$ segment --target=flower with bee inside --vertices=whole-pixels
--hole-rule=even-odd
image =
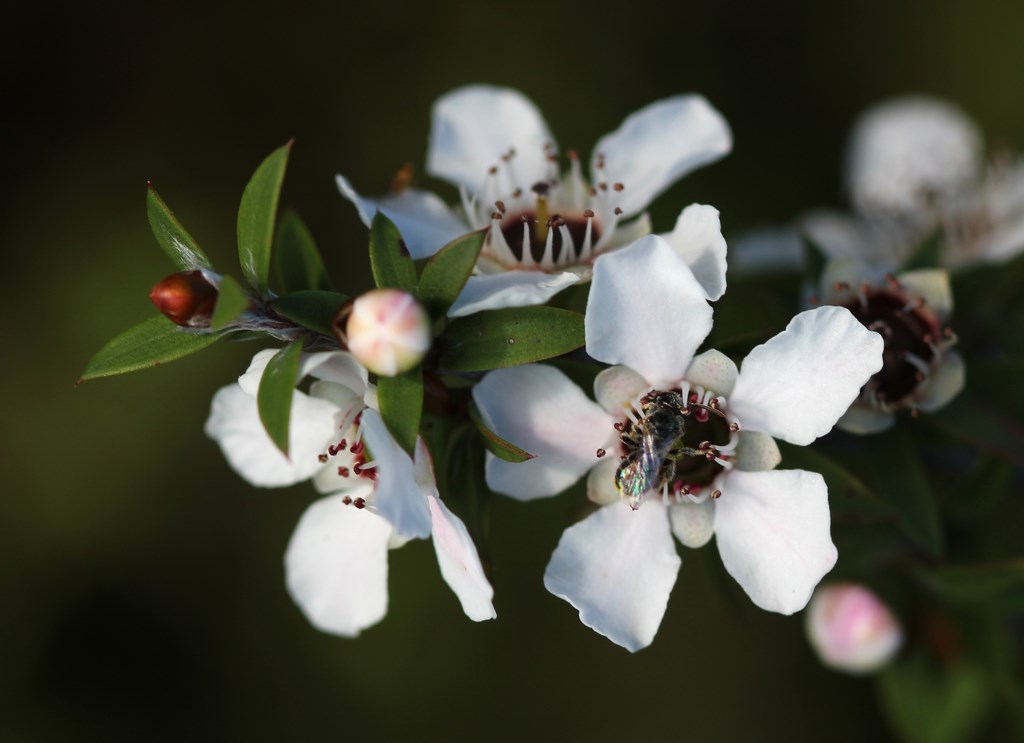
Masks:
[[[825,307],[798,314],[783,332],[751,351],[739,372],[732,361],[714,349],[694,356],[710,329],[712,312],[701,284],[678,254],[660,237],[650,236],[597,261],[586,314],[586,345],[591,357],[614,365],[595,378],[595,404],[560,371],[542,364],[492,371],[473,391],[485,422],[500,436],[536,455],[520,465],[488,457],[487,478],[490,488],[522,500],[556,495],[586,474],[588,497],[602,507],[565,531],[545,571],[545,587],[577,608],[583,623],[633,652],[651,643],[659,627],[680,563],[671,534],[688,547],[704,546],[714,534],[725,567],[760,608],[787,614],[803,609],[816,585],[835,563],[825,482],[816,472],[775,469],[781,459],[774,437],[804,446],[830,430],[871,375],[881,369],[882,338],[863,327],[845,307]]]

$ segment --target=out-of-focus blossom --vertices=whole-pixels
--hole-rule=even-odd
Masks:
[[[370,371],[383,376],[394,376],[417,366],[430,347],[432,337],[429,317],[424,309],[411,294],[397,289],[376,289],[365,293],[354,300],[346,324],[346,340],[349,351]]]
[[[881,669],[896,655],[903,643],[903,631],[897,619],[877,595],[862,585],[849,583],[834,583],[820,586],[811,598],[805,616],[805,627],[809,641],[823,663],[832,669],[854,674],[866,674]]]

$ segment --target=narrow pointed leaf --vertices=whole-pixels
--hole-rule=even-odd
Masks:
[[[219,330],[235,320],[250,306],[250,296],[240,284],[229,276],[225,275],[221,278],[221,282],[218,291],[218,295],[210,326],[212,330]]]
[[[431,316],[436,320],[444,317],[461,292],[476,263],[484,242],[486,231],[478,231],[456,239],[444,247],[429,260],[424,268],[418,284],[417,295]]]
[[[93,356],[82,375],[80,381],[122,374],[152,367],[178,359],[202,349],[214,343],[218,336],[185,331],[160,314],[151,318],[118,335]]]
[[[533,362],[562,355],[582,346],[584,342],[584,316],[578,313],[549,307],[524,307],[481,312],[454,319],[438,340],[440,351],[439,367],[455,371],[483,371]]]
[[[267,293],[275,219],[279,201],[280,192],[292,143],[290,142],[275,151],[263,161],[250,180],[243,194],[238,214],[237,229],[237,238],[240,264],[245,278],[251,286],[263,296]]]
[[[389,431],[402,448],[412,456],[415,451],[416,439],[418,435],[423,405],[423,378],[421,366],[394,377],[379,377],[377,383],[377,397],[381,415]]]
[[[380,288],[395,288],[415,293],[417,281],[415,267],[397,227],[390,219],[378,211],[371,222],[369,251],[371,266],[376,286]]]
[[[301,360],[302,342],[298,339],[277,353],[268,364],[261,379],[257,394],[259,416],[269,437],[287,457],[289,436],[290,412]]]
[[[536,456],[520,448],[500,437],[488,428],[484,423],[475,404],[470,404],[469,409],[470,417],[483,437],[485,447],[502,460],[514,463],[521,463],[532,459]]]
[[[295,292],[275,299],[271,305],[272,309],[285,318],[326,336],[332,336],[334,318],[340,307],[349,299],[345,295],[329,291],[308,290]]]
[[[289,293],[305,290],[333,291],[334,288],[324,266],[320,253],[312,236],[302,219],[292,210],[285,210],[279,220],[273,254],[278,277],[284,293]]]
[[[893,464],[873,469],[875,476],[874,490],[898,515],[903,532],[933,557],[941,556],[944,546],[944,539],[937,501],[915,445],[903,429],[896,429],[869,437],[866,442],[868,461]]]
[[[162,199],[152,184],[148,184],[147,199],[147,214],[151,229],[158,243],[175,265],[184,270],[199,268],[212,269],[212,264],[194,239],[181,224]]]

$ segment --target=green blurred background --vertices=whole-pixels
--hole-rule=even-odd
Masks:
[[[554,3],[404,2],[356,6],[227,3],[21,5],[8,11],[1,31],[8,152],[0,229],[6,256],[4,314],[12,335],[5,351],[0,518],[0,740],[147,740],[367,738],[524,739],[861,740],[886,736],[871,683],[823,671],[803,639],[801,620],[760,613],[723,575],[715,548],[689,552],[654,646],[632,656],[580,625],[574,610],[542,589],[542,568],[579,503],[565,498],[525,505],[498,499],[491,546],[498,621],[474,626],[439,577],[431,545],[417,542],[391,554],[391,605],[387,618],[356,641],[321,635],[309,626],[284,591],[282,556],[292,528],[313,494],[309,487],[257,492],[238,479],[202,431],[211,394],[243,371],[255,347],[228,344],[155,371],[73,387],[92,352],[121,330],[151,315],[147,289],[172,269],[150,235],[144,209],[145,181],[150,179],[218,266],[234,266],[234,212],[247,179],[265,154],[296,136],[283,202],[299,208],[320,243],[339,288],[352,293],[369,285],[365,229],[334,188],[333,175],[342,171],[366,194],[380,193],[403,163],[423,164],[431,101],[453,87],[476,81],[515,86],[537,101],[563,148],[589,146],[646,102],[681,92],[700,91],[727,116],[736,136],[733,156],[688,178],[658,200],[653,211],[656,229],[669,230],[681,206],[697,200],[719,207],[727,234],[787,219],[810,206],[840,204],[840,153],[849,123],[864,106],[889,95],[925,91],[957,101],[982,124],[989,141],[1024,151],[1024,4],[1003,2],[855,3]]]

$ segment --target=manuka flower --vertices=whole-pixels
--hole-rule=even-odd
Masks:
[[[724,118],[699,95],[682,95],[656,102],[628,117],[618,130],[598,140],[591,162],[589,183],[584,177],[577,154],[569,152],[569,172],[560,173],[555,141],[536,106],[515,90],[471,85],[445,95],[435,103],[426,171],[460,187],[461,207],[452,211],[435,194],[406,187],[381,199],[360,197],[343,176],[336,177],[341,193],[355,205],[367,226],[378,209],[396,223],[413,258],[428,257],[454,238],[469,231],[490,227],[476,270],[449,314],[457,316],[494,308],[540,304],[566,287],[589,279],[594,258],[651,231],[645,208],[654,198],[682,176],[729,153],[732,135]]]
[[[802,219],[800,227],[831,257],[856,257],[888,270],[899,270],[922,241],[937,233],[942,243],[942,265],[954,270],[981,263],[1003,263],[1024,251],[1024,164],[1004,154],[985,164],[981,132],[973,121],[949,102],[924,97],[905,97],[883,102],[867,110],[854,125],[847,148],[845,181],[855,214],[815,211]]]
[[[419,439],[414,460],[394,441],[375,408],[376,394],[365,369],[347,352],[304,354],[299,377],[313,377],[309,394],[296,390],[292,400],[287,458],[272,442],[259,419],[256,395],[262,375],[275,350],[260,351],[237,383],[220,389],[214,397],[205,432],[219,443],[230,465],[251,484],[262,487],[286,486],[312,478],[316,489],[327,496],[311,504],[300,519],[285,555],[287,585],[292,596],[310,621],[321,630],[351,637],[382,619],[387,609],[387,551],[413,538],[432,537],[442,575],[458,597],[467,616],[476,621],[493,618],[492,590],[483,573],[477,552],[462,521],[449,511],[437,495],[428,450]]]
[[[827,263],[821,278],[820,294],[814,298],[827,304],[845,306],[868,329],[878,332],[884,341],[883,366],[864,386],[853,405],[836,424],[847,431],[865,434],[885,430],[894,423],[896,413],[902,410],[932,412],[946,405],[962,390],[965,382],[965,369],[962,357],[952,349],[957,338],[947,324],[954,307],[948,272],[943,269],[922,269],[887,275],[866,263],[850,259],[833,259]]]
[[[490,488],[523,500],[555,495],[586,474],[588,497],[602,507],[564,532],[544,575],[547,589],[578,608],[582,622],[632,652],[650,644],[658,628],[680,565],[670,534],[690,548],[705,545],[714,534],[725,567],[760,608],[789,614],[803,608],[819,580],[835,564],[826,487],[819,474],[797,470],[774,471],[781,458],[773,436],[803,446],[829,431],[869,377],[881,367],[882,340],[841,307],[822,308],[799,314],[782,333],[751,351],[740,370],[717,350],[693,356],[712,326],[705,291],[675,251],[659,237],[651,236],[596,262],[586,316],[587,351],[598,360],[618,365],[604,371],[595,379],[595,404],[560,371],[540,364],[491,372],[473,390],[486,425],[536,457],[518,465],[488,455],[486,474]]]

